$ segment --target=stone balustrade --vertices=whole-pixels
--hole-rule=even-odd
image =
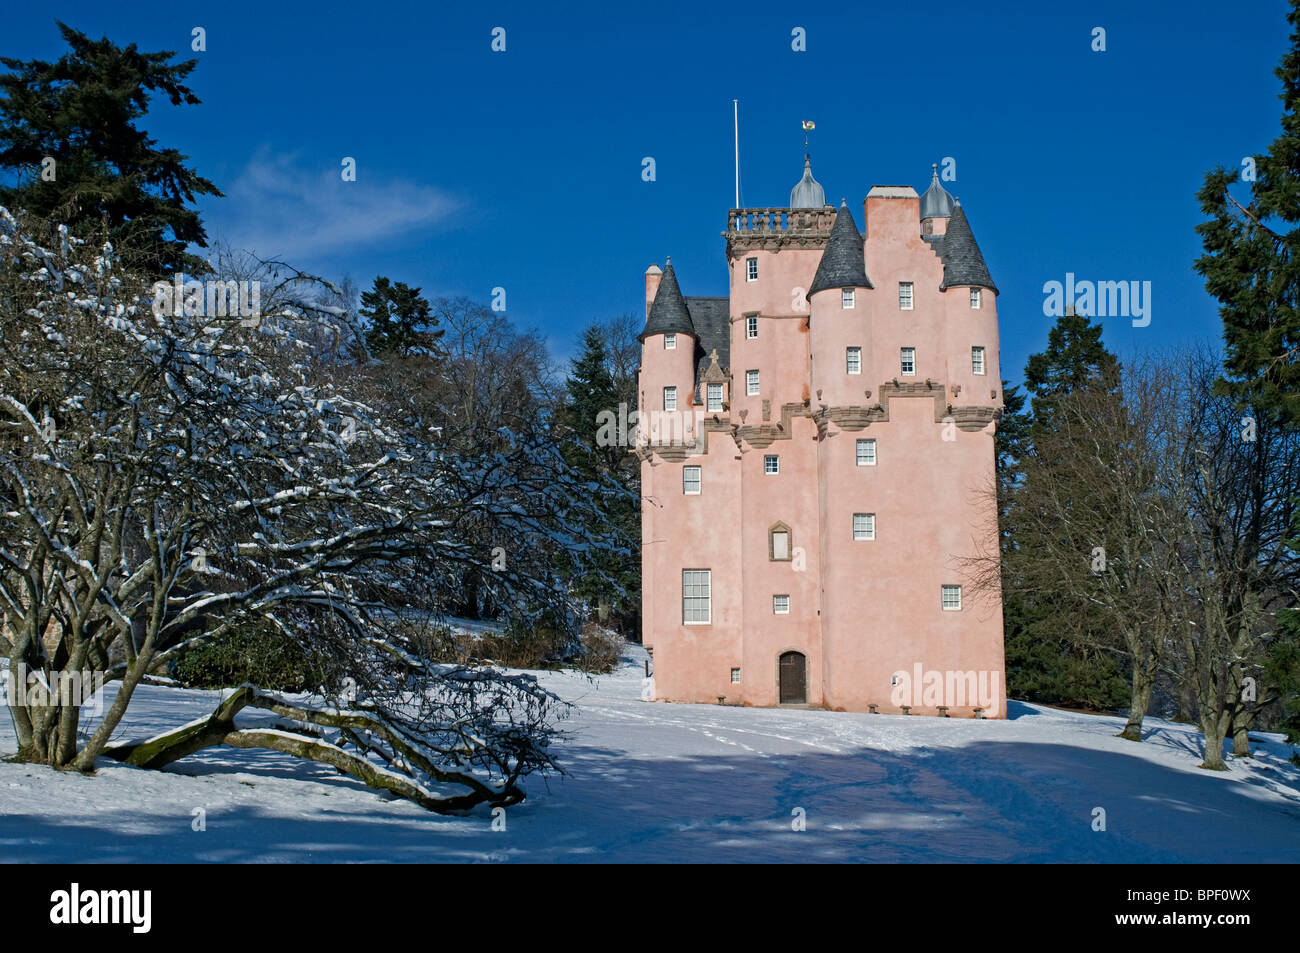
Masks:
[[[824,247],[830,235],[837,211],[830,205],[819,209],[797,209],[773,207],[732,209],[728,214],[728,229],[721,234],[727,239],[728,255],[756,248],[774,250],[791,245],[799,247]]]

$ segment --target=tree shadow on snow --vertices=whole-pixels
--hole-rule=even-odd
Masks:
[[[194,785],[193,804],[169,800],[98,810],[80,800],[42,812],[0,816],[0,858],[7,861],[318,862],[753,862],[1265,862],[1300,862],[1300,813],[1294,779],[1269,780],[1176,769],[1138,756],[1059,743],[981,741],[961,746],[929,746],[897,750],[801,751],[796,740],[792,752],[635,758],[621,750],[572,742],[562,750],[567,775],[527,779],[528,801],[506,810],[504,831],[485,807],[466,817],[440,817],[401,801],[387,801],[327,768],[294,761],[288,766],[236,759],[230,751],[188,773]],[[256,791],[256,776],[268,771],[275,777],[327,782],[290,792],[280,780],[274,804]],[[255,785],[241,800],[242,788],[207,786],[227,773],[246,773]],[[191,810],[210,799],[205,831],[193,831]],[[1259,797],[1260,785],[1292,802]],[[131,783],[120,774],[87,782]],[[321,794],[332,789],[340,799],[335,805]],[[172,769],[197,766],[191,758]]]

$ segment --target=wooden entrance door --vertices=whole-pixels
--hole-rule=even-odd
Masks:
[[[791,651],[781,654],[779,661],[779,699],[781,704],[807,704],[806,671],[806,658],[802,653]]]

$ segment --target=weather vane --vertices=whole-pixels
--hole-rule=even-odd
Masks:
[[[802,123],[803,130],[805,131],[805,150],[807,151],[809,143],[808,140],[808,133],[815,128],[815,122],[808,120],[804,120]]]

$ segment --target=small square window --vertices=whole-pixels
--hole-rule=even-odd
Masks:
[[[764,474],[779,474],[779,455],[764,455]]]
[[[848,347],[846,350],[846,373],[853,375],[861,374],[861,347]]]
[[[750,339],[758,338],[758,316],[750,316],[746,318],[746,337]]]
[[[856,440],[856,462],[857,466],[872,466],[876,465],[876,440],[873,438],[865,438]]]
[[[663,409],[666,411],[675,411],[677,408],[677,388],[674,386],[667,386],[663,388]]]
[[[773,595],[773,610],[774,614],[789,614],[790,610],[790,597],[787,593],[786,594]]]
[[[961,599],[961,585],[942,585],[941,603],[943,611],[958,611],[962,608]]]
[[[757,279],[758,275],[758,259],[754,257],[746,259],[746,275],[747,281],[753,281]]]
[[[855,309],[855,289],[842,289],[842,309]]]
[[[718,383],[711,383],[706,386],[707,404],[707,412],[722,412],[723,392],[722,384]]]
[[[676,349],[676,333],[672,332],[669,332],[664,334],[664,349]]]
[[[981,290],[973,288],[970,291],[970,309],[981,309]]]
[[[972,372],[976,375],[985,375],[985,348],[976,346],[972,348]]]
[[[916,371],[915,362],[915,349],[910,347],[903,347],[900,352],[901,374],[904,376],[915,376]]]
[[[758,370],[748,370],[746,373],[746,392],[747,396],[758,396],[760,392],[760,378]]]
[[[741,681],[741,668],[731,668],[730,673],[730,679],[732,684],[739,684]]]
[[[899,282],[899,304],[900,310],[913,310],[913,282]]]
[[[875,514],[861,513],[854,513],[853,518],[853,540],[858,541],[870,541],[875,539]]]
[[[702,474],[702,470],[699,465],[683,467],[683,493],[687,495],[697,495],[701,493]]]

